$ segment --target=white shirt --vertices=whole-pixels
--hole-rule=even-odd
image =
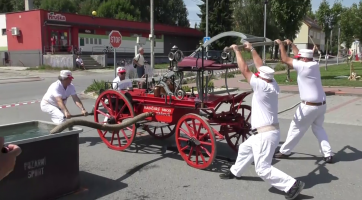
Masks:
[[[77,58],[76,61],[76,62],[83,63],[83,60],[81,58]]]
[[[122,89],[126,89],[127,87],[131,88],[132,86],[132,81],[130,79],[126,79],[121,81],[119,77],[117,76],[113,81],[113,89],[122,90]],[[117,87],[118,84],[118,89]]]
[[[61,97],[63,99],[63,103],[66,104],[67,100],[68,97],[72,95],[76,95],[76,91],[74,86],[75,85],[71,84],[65,89],[59,80],[55,81],[57,82],[52,83],[49,87],[47,91],[43,97],[43,100],[45,100],[50,104],[54,106],[59,107],[55,98],[57,97]]]
[[[278,97],[280,90],[278,85],[276,81],[274,80],[270,83],[258,78],[253,74],[250,81],[250,84],[254,92],[253,93],[252,102],[251,121],[252,129],[261,127],[274,124],[279,123],[278,118]]]
[[[144,65],[144,56],[140,54],[137,54],[134,59],[135,60],[142,66]]]
[[[297,79],[299,90],[301,100],[314,103],[318,103],[322,102],[326,100],[326,96],[322,86],[321,79],[320,69],[319,64],[315,61],[307,62],[299,61],[295,59],[293,61],[293,68],[297,71],[298,77],[297,75]]]

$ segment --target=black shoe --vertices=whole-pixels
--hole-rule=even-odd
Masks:
[[[274,154],[274,158],[279,158],[280,159],[287,158],[291,155],[286,155],[279,152]]]
[[[300,193],[303,189],[305,185],[305,183],[301,181],[297,180],[291,188],[287,193],[285,196],[286,199],[291,200],[296,198]]]
[[[324,157],[323,160],[327,163],[333,163],[333,156],[328,156],[330,157]]]
[[[227,172],[219,175],[220,178],[223,179],[231,179],[235,178],[239,179],[239,177],[237,177],[232,173],[231,172],[229,169]]]

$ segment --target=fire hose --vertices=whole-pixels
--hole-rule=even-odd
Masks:
[[[147,112],[136,116],[134,118],[130,118],[120,124],[102,124],[87,120],[74,118],[66,121],[58,125],[50,131],[50,135],[51,134],[59,133],[68,128],[72,127],[76,125],[84,126],[100,130],[107,131],[117,131],[134,124],[145,119],[145,118],[153,116],[153,112]]]

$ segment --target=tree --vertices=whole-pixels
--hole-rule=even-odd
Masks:
[[[232,8],[233,2],[232,0],[208,0],[209,5],[208,8],[209,8],[208,27],[208,35],[212,37],[221,33],[232,30],[232,26],[233,22],[232,18],[233,10]],[[226,46],[230,46],[234,42],[234,38],[221,38],[210,46],[211,49],[222,49]],[[201,18],[201,22],[199,26],[202,32],[206,33],[206,7],[205,0],[201,0],[205,3],[204,4],[198,5],[202,14],[197,15]]]
[[[362,23],[361,15],[362,7],[361,2],[360,1],[359,5],[355,4],[348,8],[344,8],[342,13],[341,14],[340,18],[341,32],[341,41],[345,41],[346,43],[346,47],[349,48],[354,40],[353,37],[362,38],[362,27],[358,25]]]
[[[132,5],[131,0],[109,0],[107,1],[102,3],[99,7],[97,11],[97,15],[101,17],[111,18],[123,20],[134,21],[139,21],[140,19],[140,12],[136,7]]]
[[[41,9],[47,10],[55,12],[56,12],[74,13],[78,11],[77,8],[76,4],[71,0],[61,0],[63,1],[55,0],[42,0],[40,6]]]
[[[13,7],[10,1],[8,0],[0,0],[0,13],[12,12],[13,8]]]
[[[102,2],[105,2],[101,0],[82,0],[80,1],[79,1],[77,5],[78,5],[78,14],[85,15],[92,15],[92,11],[97,11],[98,8]]]

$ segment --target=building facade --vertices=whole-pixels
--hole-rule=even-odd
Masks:
[[[72,49],[81,49],[82,54],[102,54],[110,46],[108,36],[112,30],[118,30],[122,35],[122,43],[120,48],[116,49],[117,55],[134,55],[137,37],[143,37],[147,38],[146,43],[143,47],[146,55],[150,53],[150,43],[148,39],[150,31],[150,24],[148,23],[120,20],[65,13],[57,13],[39,9],[21,12],[8,13],[0,17],[0,26],[3,27],[5,22],[5,31],[2,27],[3,34],[0,40],[0,48],[8,51],[12,66],[37,66],[42,65],[42,55],[51,53],[58,54],[72,53]],[[154,27],[156,40],[156,44],[154,50],[156,56],[166,56],[174,44],[182,50],[194,50],[204,34],[196,29],[173,26],[159,24],[155,24]],[[55,40],[55,45],[51,43],[53,36]]]
[[[313,40],[314,41],[314,42],[321,51],[325,51],[325,34],[320,26],[315,21],[308,17],[305,17],[303,20],[302,25],[299,31],[297,32],[296,37],[293,42],[294,42],[299,49],[311,49],[313,48]],[[312,41],[309,36],[313,39]]]

